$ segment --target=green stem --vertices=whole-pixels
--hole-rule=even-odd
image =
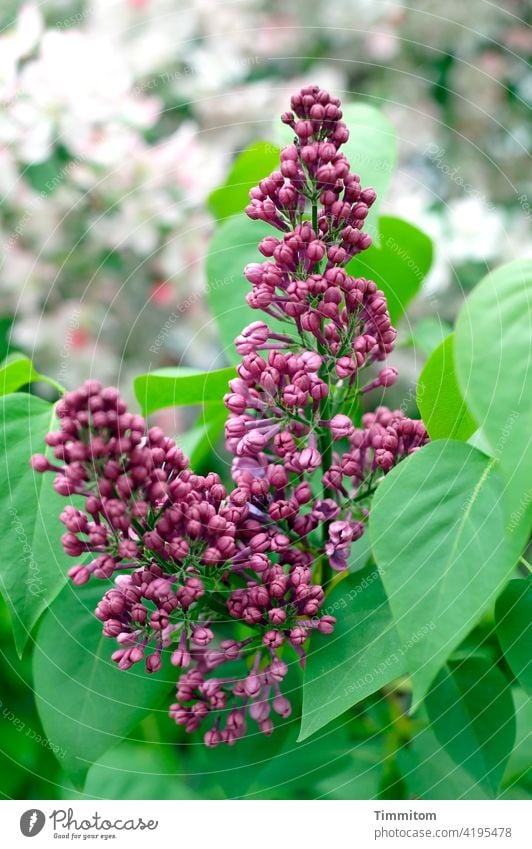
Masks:
[[[532,566],[522,555],[520,558],[520,562],[525,566],[530,573],[532,573]]]
[[[54,388],[58,393],[61,397],[65,394],[67,390],[58,382],[52,378],[47,376],[39,375],[38,380],[47,384]]]
[[[320,427],[318,434],[318,449],[321,455],[321,461],[322,475],[329,470],[332,464],[332,440],[330,430],[326,427]],[[329,421],[331,417],[331,408],[332,400],[329,392],[320,404],[319,415],[321,420],[325,421]],[[322,559],[320,580],[325,585],[332,579],[333,575],[327,556],[323,553]],[[322,542],[324,548],[328,540],[329,522],[324,522]],[[323,499],[334,498],[335,492],[323,485]],[[323,374],[322,378],[330,388],[329,374]],[[318,349],[320,354],[324,353],[322,345],[318,342]]]
[[[312,227],[318,237],[318,210],[317,203],[313,199],[312,206]]]

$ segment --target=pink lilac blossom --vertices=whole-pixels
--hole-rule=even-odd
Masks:
[[[31,459],[36,472],[54,471],[56,492],[75,501],[60,514],[66,529],[61,541],[68,555],[81,560],[68,573],[78,586],[93,578],[114,581],[97,606],[96,615],[103,623],[103,633],[119,644],[112,658],[124,671],[142,661],[148,674],[160,670],[165,653],[181,672],[170,716],[189,733],[203,726],[205,745],[231,744],[244,735],[250,718],[265,735],[274,731],[272,716],[287,717],[293,708],[279,688],[287,674],[290,651],[303,665],[310,632],[331,633],[336,619],[321,612],[325,594],[315,575],[327,578],[327,569],[346,570],[352,544],[363,535],[373,493],[382,475],[428,440],[423,424],[382,406],[358,419],[350,414],[362,394],[394,384],[397,370],[383,364],[375,377],[363,378],[364,370],[386,360],[396,340],[384,295],[371,280],[351,277],[344,265],[371,242],[362,227],[376,193],[362,187],[339,148],[349,138],[338,99],[311,85],[294,96],[284,119],[297,137],[281,154],[281,169],[252,189],[248,215],[268,221],[284,235],[263,239],[259,247],[267,262],[246,267],[245,274],[252,286],[248,303],[276,320],[275,328],[257,320],[243,330],[235,344],[242,358],[227,395],[226,446],[232,456],[233,488],[228,492],[217,474],[195,475],[181,449],[157,427],[148,429],[143,417],[128,412],[117,391],[92,380],[64,396],[56,408],[61,428],[46,437],[55,460],[39,454]],[[242,674],[235,677],[235,662],[241,664]],[[234,622],[242,623],[235,640]]]

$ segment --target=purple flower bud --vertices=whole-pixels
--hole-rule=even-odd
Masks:
[[[338,440],[351,436],[354,431],[354,427],[349,417],[342,414],[337,414],[330,420],[329,425],[333,439]]]
[[[286,718],[291,715],[292,711],[292,707],[288,699],[280,694],[273,699],[272,706],[274,711],[281,717]]]
[[[252,672],[244,681],[244,689],[247,695],[252,698],[256,697],[260,691],[262,686],[260,679],[256,674]]]

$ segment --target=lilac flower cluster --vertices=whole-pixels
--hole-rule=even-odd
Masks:
[[[296,140],[281,153],[281,168],[252,190],[248,216],[270,222],[283,236],[264,238],[259,247],[267,261],[246,267],[245,275],[253,287],[247,301],[269,317],[245,327],[235,344],[242,358],[227,395],[226,445],[231,455],[234,487],[228,492],[217,474],[195,475],[179,447],[157,427],[148,429],[143,417],[129,413],[117,391],[91,380],[58,402],[59,429],[46,437],[55,460],[39,454],[31,459],[36,472],[54,471],[56,492],[75,500],[62,512],[64,550],[74,558],[84,558],[68,572],[78,586],[93,578],[113,581],[95,610],[105,634],[119,644],[112,658],[122,670],[142,661],[148,673],[160,670],[165,652],[181,672],[170,716],[189,733],[206,726],[205,744],[232,743],[244,735],[249,718],[267,735],[273,731],[272,715],[288,717],[292,706],[281,690],[291,652],[304,664],[305,646],[313,629],[330,635],[336,620],[321,611],[325,594],[317,576],[326,581],[329,569],[347,569],[351,546],[365,531],[372,494],[379,481],[395,464],[428,441],[424,426],[382,406],[358,419],[354,414],[364,393],[393,385],[397,371],[384,363],[396,340],[384,295],[371,280],[351,276],[344,265],[372,242],[362,229],[376,192],[362,187],[339,148],[349,137],[338,100],[313,85],[296,94],[282,120],[293,128]],[[375,376],[361,377],[371,367]]]
[[[393,385],[398,374],[394,368],[384,365],[364,383],[363,371],[384,361],[393,349],[397,331],[392,327],[384,293],[372,281],[350,275],[345,263],[372,243],[362,227],[376,196],[373,189],[363,188],[339,147],[349,139],[338,99],[314,86],[308,86],[292,97],[291,110],[281,117],[294,131],[296,139],[281,152],[281,167],[252,190],[247,215],[267,222],[283,233],[282,238],[267,236],[258,246],[267,261],[246,266],[245,274],[252,287],[247,302],[274,320],[252,322],[235,341],[242,360],[225,401],[230,414],[226,425],[227,447],[235,456],[233,475],[239,486],[247,486],[259,521],[281,521],[290,537],[311,552],[316,530],[321,526],[324,551],[333,569],[346,569],[351,544],[363,534],[368,515],[369,500],[381,476],[428,440],[423,424],[380,406],[375,414],[365,414],[357,428],[349,413],[368,391]]]
[[[37,472],[53,471],[55,491],[69,499],[77,495],[76,504],[67,504],[60,517],[66,529],[61,541],[68,556],[86,558],[68,571],[75,584],[84,585],[91,577],[114,581],[96,607],[96,615],[103,623],[103,634],[119,643],[112,659],[124,670],[142,661],[150,674],[161,669],[163,651],[168,650],[172,664],[184,671],[177,685],[177,703],[171,707],[171,716],[191,732],[209,718],[213,720],[204,740],[210,746],[222,741],[231,743],[244,734],[248,714],[265,734],[273,731],[270,710],[287,717],[291,706],[278,687],[289,669],[281,656],[284,644],[303,657],[302,645],[313,628],[330,634],[335,619],[318,614],[324,598],[322,587],[312,582],[309,556],[291,548],[291,540],[273,524],[259,534],[251,500],[251,488],[236,487],[229,494],[217,474],[194,475],[183,452],[158,428],[147,428],[143,417],[129,413],[117,391],[90,379],[80,388],[64,396],[57,406],[60,428],[45,438],[55,458],[35,454],[31,463]],[[227,661],[242,660],[243,678],[207,676]],[[222,638],[228,624],[235,619],[248,626],[251,637],[238,641]],[[251,651],[254,659],[251,672],[245,663]],[[222,714],[227,713],[225,727],[221,729]]]

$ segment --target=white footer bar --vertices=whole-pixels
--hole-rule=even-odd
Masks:
[[[156,845],[192,849],[312,849],[365,849],[371,847],[424,848],[482,846],[486,849],[504,848],[528,849],[532,848],[531,806],[528,802],[508,801],[485,802],[481,801],[396,802],[366,801],[142,801],[4,801],[0,802],[1,844],[7,847],[35,847],[85,845],[150,848]]]

